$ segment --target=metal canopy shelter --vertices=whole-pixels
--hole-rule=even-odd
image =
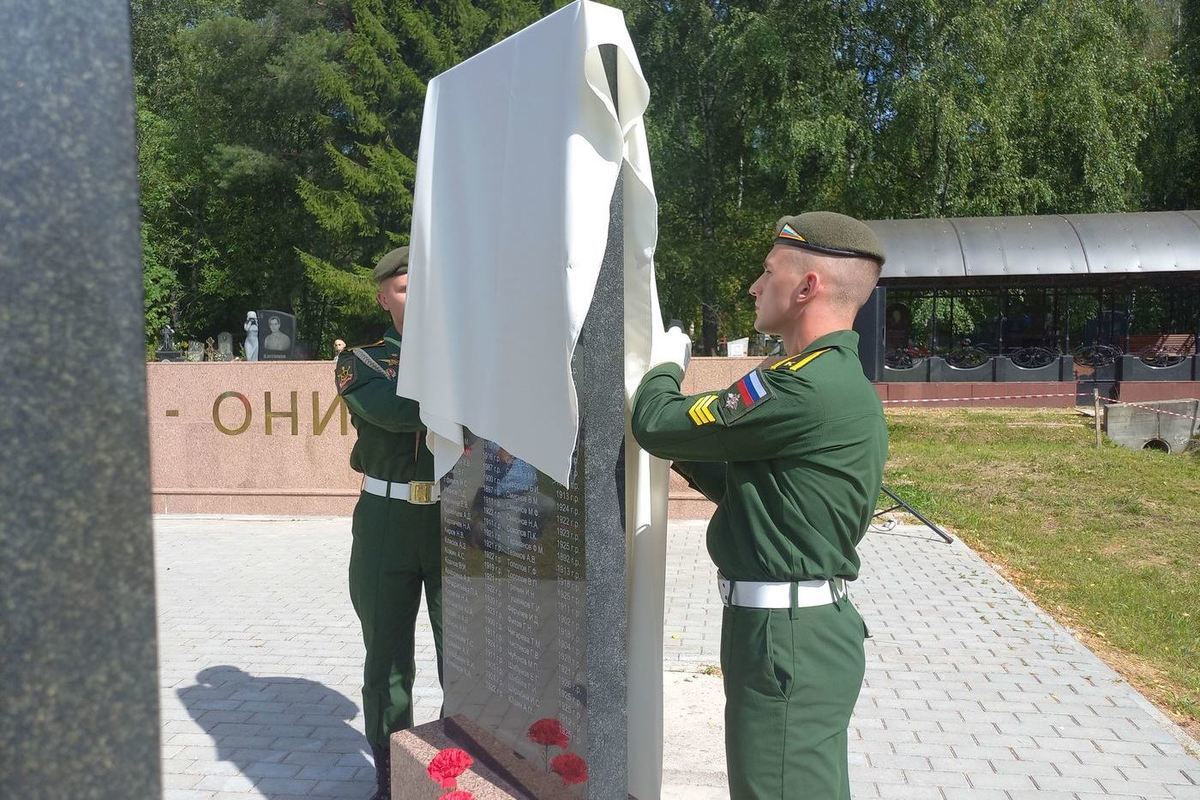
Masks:
[[[871,221],[867,223],[880,238],[888,255],[881,277],[882,287],[1021,284],[1033,281],[1046,284],[1094,284],[1127,277],[1170,277],[1170,273],[1200,273],[1200,211],[1100,214]]]

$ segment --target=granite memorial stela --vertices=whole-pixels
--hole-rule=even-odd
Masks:
[[[444,718],[392,736],[392,795],[412,800],[437,799],[442,793],[425,770],[447,748],[462,748],[475,760],[455,786],[480,799],[658,800],[661,788],[661,647],[666,475],[631,443],[626,455],[628,373],[645,371],[652,331],[662,328],[653,282],[654,196],[641,117],[649,95],[619,10],[577,1],[429,83],[413,214],[413,253],[402,361],[398,392],[421,402],[441,481]],[[544,209],[544,222],[516,224],[479,247],[447,220],[446,209],[485,203]],[[488,125],[507,117],[505,136],[490,137]],[[519,374],[510,386],[492,381],[494,374]],[[524,364],[511,349],[529,344]]]
[[[415,730],[407,737],[427,737],[426,757],[450,745],[468,750],[501,797],[547,800],[560,797],[627,799],[626,730],[627,629],[624,440],[621,184],[618,180],[605,261],[572,364],[580,407],[580,428],[569,485],[562,485],[492,442],[468,434],[464,455],[441,483],[444,720]],[[392,757],[402,774],[393,785],[393,796],[419,797],[403,774],[405,759]],[[412,769],[420,788],[433,786]]]

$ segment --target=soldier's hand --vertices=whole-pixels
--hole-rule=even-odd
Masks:
[[[662,336],[656,337],[652,345],[651,362],[650,367],[671,363],[679,365],[682,370],[686,371],[691,356],[691,340],[679,327],[675,326],[666,331]]]

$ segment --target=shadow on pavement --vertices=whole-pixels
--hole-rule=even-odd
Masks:
[[[357,800],[369,797],[374,789],[374,773],[366,739],[348,723],[358,715],[358,705],[340,693],[312,680],[275,676],[254,676],[231,664],[206,668],[197,674],[195,684],[178,689],[177,694],[196,724],[215,741],[218,759],[234,765],[241,776],[228,775],[225,791],[257,790],[266,800],[282,800],[300,795]]]

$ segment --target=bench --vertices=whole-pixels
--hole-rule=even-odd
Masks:
[[[1191,355],[1196,353],[1196,335],[1192,333],[1172,333],[1168,334],[1129,335],[1129,353],[1135,355],[1148,351],[1155,350],[1163,351],[1176,355]]]

